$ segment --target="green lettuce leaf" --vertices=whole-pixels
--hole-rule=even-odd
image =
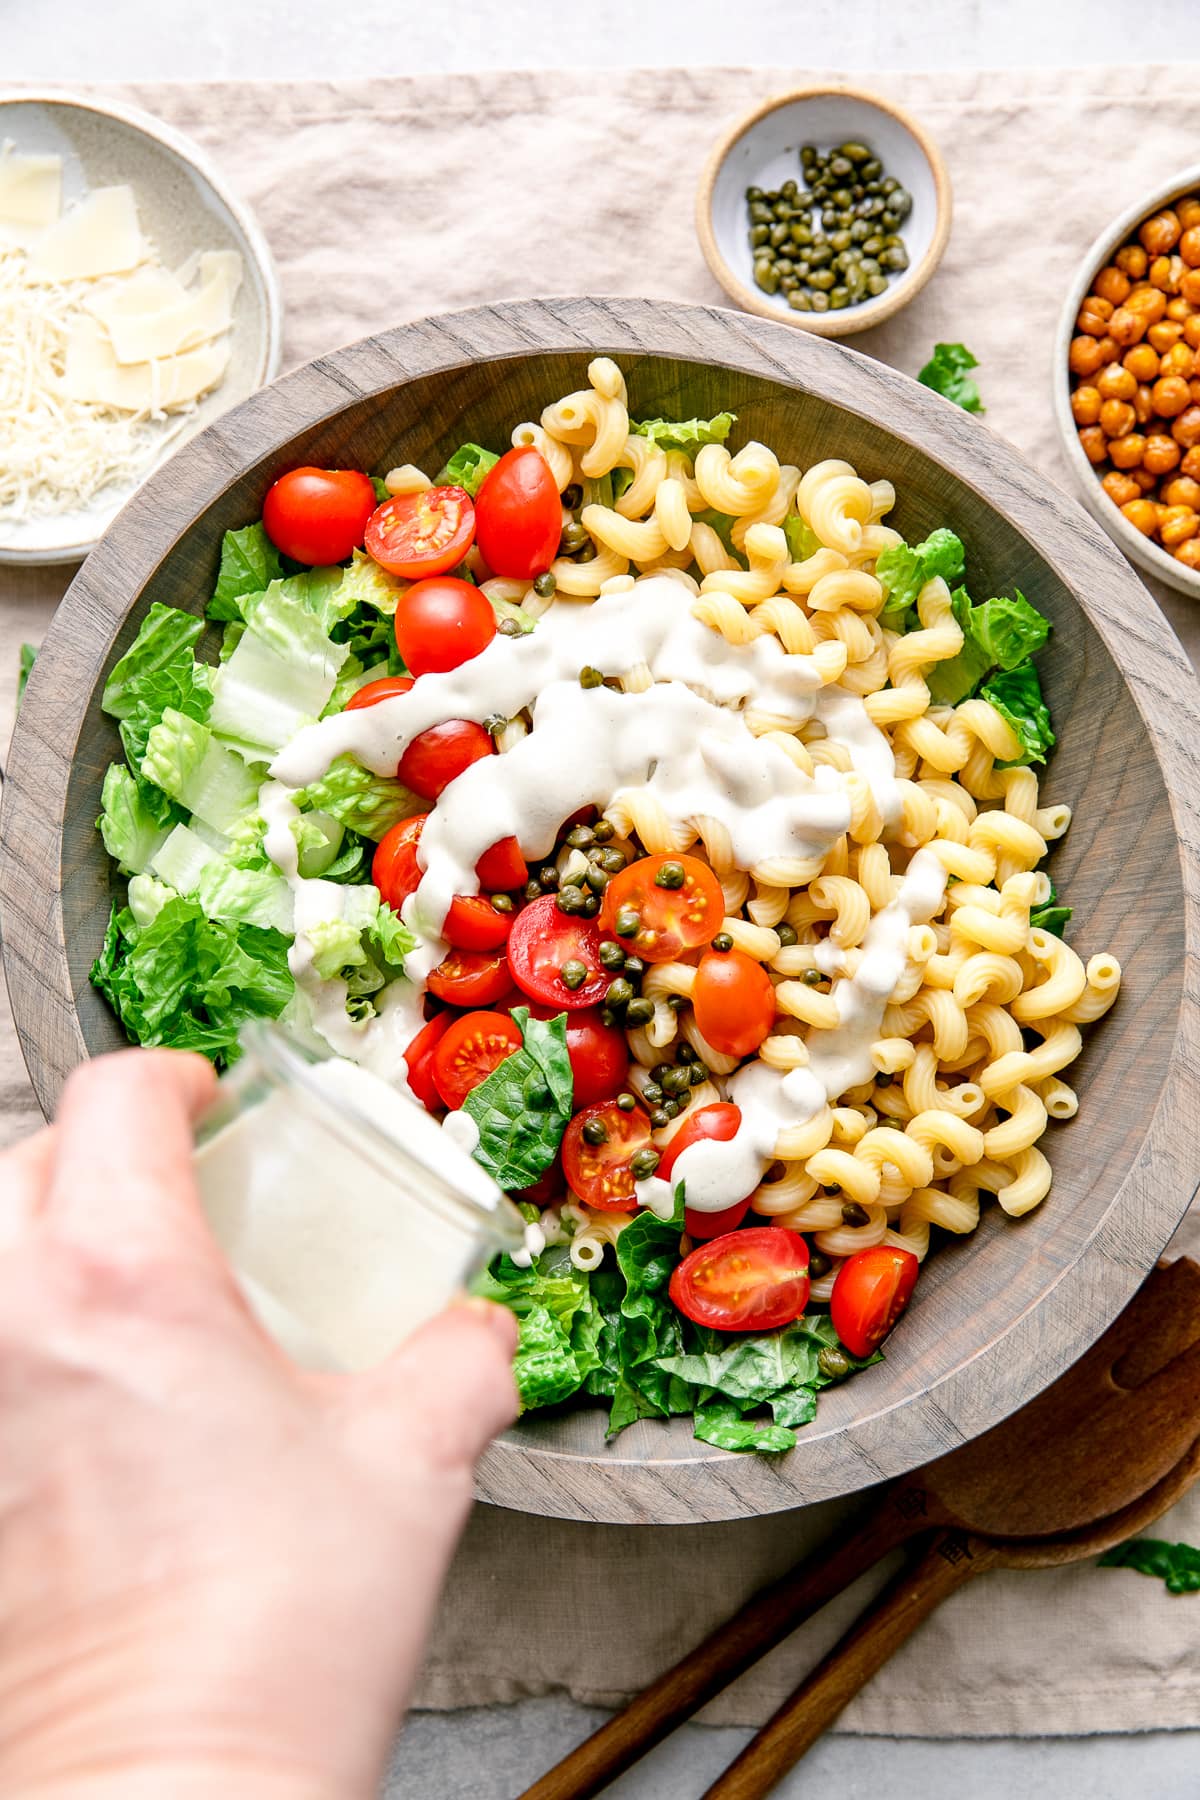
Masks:
[[[106,772],[102,788],[102,810],[97,822],[107,853],[126,874],[143,874],[156,853],[166,841],[170,828],[159,815],[158,809],[148,804],[134,775],[123,764],[113,763]]]
[[[701,446],[712,443],[724,443],[736,421],[736,415],[724,411],[709,420],[670,421],[661,418],[630,422],[630,430],[655,442],[665,451],[680,450],[692,457]]]
[[[16,692],[16,709],[19,709],[30,674],[37,656],[37,648],[26,642],[20,644]]]
[[[546,1022],[531,1017],[527,1008],[519,1007],[511,1015],[524,1036],[522,1048],[504,1059],[492,1073],[467,1096],[462,1106],[478,1127],[480,1138],[473,1155],[504,1190],[520,1189],[532,1185],[553,1161],[571,1114],[573,1081],[566,1043],[564,1014]]]
[[[403,972],[404,957],[414,948],[415,940],[412,932],[387,902],[380,899],[375,919],[367,928],[367,941],[377,960],[392,972]]]
[[[128,890],[128,910],[135,924],[143,929],[152,924],[165,905],[171,900],[179,897],[173,887],[149,874],[137,874],[130,879]]]
[[[1016,733],[1021,745],[1021,755],[1012,761],[1021,764],[1045,761],[1047,752],[1056,741],[1036,670],[1032,663],[1026,662],[1011,670],[998,673],[980,688],[981,696],[992,704]]]
[[[404,785],[394,778],[376,775],[347,756],[341,756],[332,763],[324,776],[298,793],[296,803],[303,809],[320,809],[360,836],[379,841],[393,824],[421,809],[421,805]]]
[[[951,597],[954,616],[964,632],[964,644],[956,657],[930,667],[925,676],[934,703],[954,705],[975,691],[985,676],[992,670],[1011,671],[1044,646],[1052,630],[1048,620],[1029,603],[1018,589],[1013,597],[996,597],[975,605],[964,588],[958,588]]]
[[[931,358],[918,373],[917,380],[965,410],[978,413],[985,411],[977,384],[965,372],[978,366],[978,359],[961,343],[937,343]]]
[[[1174,1595],[1200,1592],[1200,1549],[1187,1544],[1147,1538],[1130,1540],[1111,1549],[1098,1558],[1098,1567],[1129,1568],[1143,1574],[1163,1580],[1168,1592]]]
[[[789,555],[793,562],[802,562],[814,555],[820,547],[820,541],[810,527],[798,514],[789,513],[783,522],[783,528],[787,542]]]
[[[112,717],[124,719],[133,713],[150,679],[161,672],[170,670],[175,681],[182,662],[192,663],[194,647],[204,631],[204,621],[187,612],[154,602],[130,649],[121,657],[108,676],[102,694],[102,709]]]
[[[500,459],[499,455],[469,441],[458,448],[443,467],[437,477],[437,485],[451,485],[463,487],[474,500],[483,481]]]
[[[270,541],[262,524],[258,522],[237,531],[226,532],[223,538],[217,584],[207,610],[209,619],[232,620],[243,616],[241,601],[248,595],[260,592],[284,574],[279,552]]]
[[[355,606],[369,607],[390,617],[395,613],[399,598],[411,584],[387,572],[364,551],[356,549],[352,554],[349,566],[342,572],[335,596],[340,618],[346,618]]]
[[[747,1418],[733,1403],[709,1402],[696,1406],[694,1434],[697,1439],[730,1451],[756,1451],[760,1453],[782,1453],[795,1447],[796,1437],[794,1429],[761,1419]]]
[[[149,733],[141,769],[142,776],[214,829],[223,833],[256,809],[259,783],[266,775],[261,764],[257,773],[221,744],[205,724],[169,707]]]
[[[588,1276],[574,1269],[567,1259],[556,1260],[552,1251],[526,1269],[518,1267],[508,1256],[501,1256],[473,1283],[473,1292],[508,1306],[518,1317],[520,1336],[513,1367],[522,1408],[556,1404],[574,1394],[598,1364],[597,1344],[604,1318],[596,1304]]]
[[[1055,886],[1052,882],[1048,899],[1042,906],[1033,908],[1030,914],[1030,925],[1047,931],[1060,938],[1065,938],[1065,928],[1073,913],[1073,908],[1060,904]]]
[[[919,592],[926,582],[939,576],[951,586],[962,576],[965,566],[965,553],[960,539],[946,528],[939,528],[917,546],[899,545],[881,552],[876,562],[876,574],[884,589],[885,602],[880,614],[880,623],[889,629],[903,631],[910,629],[916,622],[915,608]]]
[[[246,598],[246,629],[216,676],[210,724],[217,733],[251,758],[263,760],[289,742],[304,725],[315,722],[326,706],[350,649],[329,637],[335,584],[326,579],[330,571],[316,571],[276,582],[260,594]]]
[[[208,920],[197,903],[176,896],[163,903],[149,924],[140,927],[130,909],[113,909],[102,950],[91,971],[91,981],[107,999],[132,1042],[200,1051],[221,1069],[238,1058],[237,1030],[248,1017],[278,1017],[294,990],[287,964],[288,938],[281,933],[249,926],[230,926]]]

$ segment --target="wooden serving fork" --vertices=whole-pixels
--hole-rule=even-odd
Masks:
[[[861,1522],[761,1593],[532,1786],[519,1800],[588,1800],[886,1554],[913,1537],[931,1537],[924,1551],[716,1783],[704,1800],[754,1800],[776,1781],[935,1605],[969,1576],[1000,1564],[1035,1567],[1096,1553],[1145,1526],[1177,1499],[1200,1469],[1200,1265],[1184,1259],[1156,1268],[1121,1317],[1071,1369],[1025,1408],[980,1437],[882,1490]]]

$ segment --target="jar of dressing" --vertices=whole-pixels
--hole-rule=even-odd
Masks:
[[[497,1185],[416,1101],[346,1058],[315,1056],[262,1021],[252,1021],[241,1031],[242,1057],[221,1080],[218,1097],[198,1127],[195,1164],[204,1212],[260,1322],[294,1359],[309,1367],[352,1370],[377,1364],[422,1322],[443,1308],[497,1251],[521,1249],[525,1222]]]

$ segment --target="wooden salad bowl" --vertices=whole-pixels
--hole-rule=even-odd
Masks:
[[[1120,957],[1125,981],[1116,1009],[1090,1032],[1071,1077],[1081,1092],[1079,1116],[1049,1133],[1055,1187],[1043,1205],[1017,1222],[991,1207],[976,1233],[939,1247],[883,1362],[821,1395],[818,1417],[787,1456],[733,1455],[694,1441],[689,1420],[641,1421],[606,1446],[603,1410],[569,1410],[521,1422],[487,1453],[478,1482],[482,1498],[531,1513],[613,1522],[696,1522],[765,1513],[851,1492],[921,1465],[995,1425],[1055,1379],[1111,1324],[1145,1277],[1188,1206],[1200,1172],[1200,1012],[1196,1004],[1200,835],[1200,705],[1188,662],[1145,589],[1096,524],[987,428],[901,374],[831,342],[732,312],[634,299],[562,298],[489,307],[417,321],[334,352],[264,389],[193,440],[133,498],[74,581],[51,626],[18,717],[0,826],[4,961],[19,1034],[41,1105],[49,1112],[71,1067],[123,1039],[87,974],[103,938],[115,881],[95,828],[103,770],[120,749],[114,725],[100,714],[102,680],[156,599],[200,614],[214,583],[222,531],[258,518],[267,485],[297,463],[385,468],[409,460],[431,470],[464,438],[503,447],[513,426],[584,381],[589,356],[603,350],[621,361],[638,416],[739,415],[738,427],[801,465],[843,455],[868,479],[891,478],[900,498],[892,520],[910,541],[946,524],[963,538],[975,597],[1019,588],[1053,619],[1054,637],[1041,666],[1058,734],[1046,791],[1076,814],[1051,868],[1074,912],[1073,941]]]

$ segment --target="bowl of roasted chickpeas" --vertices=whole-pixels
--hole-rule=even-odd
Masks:
[[[1056,351],[1055,404],[1064,443],[1088,509],[1140,569],[1200,600],[1200,165],[1181,172],[1152,197],[1127,210],[1092,246],[1063,308]]]

